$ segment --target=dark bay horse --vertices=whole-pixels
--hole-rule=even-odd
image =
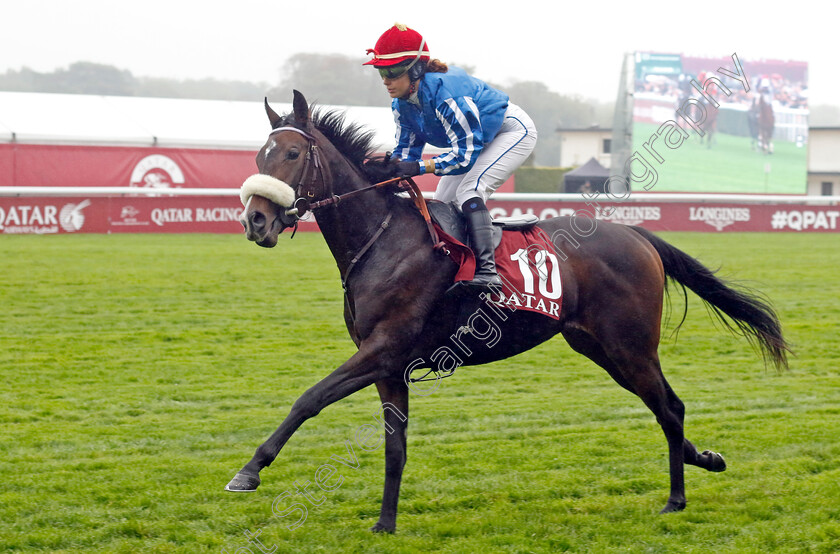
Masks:
[[[561,333],[571,347],[605,369],[619,385],[639,396],[653,413],[665,434],[669,451],[670,494],[662,513],[684,509],[684,463],[722,472],[727,465],[718,453],[699,450],[683,436],[684,406],[662,375],[657,351],[666,279],[695,291],[731,329],[753,341],[777,367],[786,366],[787,347],[773,309],[753,292],[728,286],[698,261],[642,228],[599,222],[589,235],[574,230],[592,227],[594,219],[561,217],[542,221],[537,225],[551,238],[563,279],[563,302],[560,320],[521,310],[511,311],[498,318],[499,340],[491,349],[480,339],[486,328],[473,327],[471,336],[458,327],[459,304],[444,294],[453,282],[457,266],[433,247],[425,222],[411,201],[385,187],[353,194],[372,185],[363,170],[372,142],[362,128],[345,124],[339,112],[312,113],[304,97],[295,91],[292,113],[281,117],[265,104],[272,131],[256,159],[259,173],[243,184],[243,221],[247,238],[264,247],[275,247],[280,233],[304,211],[312,208],[324,238],[337,263],[346,292],[344,321],[359,351],[299,397],[282,423],[225,488],[232,491],[254,491],[260,483],[259,471],[271,464],[298,427],[331,404],[370,385],[376,385],[383,406],[385,429],[385,484],[380,517],[372,531],[395,531],[400,482],[406,460],[406,431],[411,383],[404,378],[410,365],[429,360],[456,336],[460,339],[463,366],[482,364],[519,354]],[[340,203],[330,199],[350,193]],[[486,315],[495,308],[485,302]]]
[[[700,138],[701,145],[704,141],[709,149],[712,147],[713,142],[718,142],[715,136],[717,132],[717,123],[719,111],[720,108],[703,98],[702,103],[706,111],[706,121],[702,124],[702,128],[705,132],[705,136],[701,137]]]

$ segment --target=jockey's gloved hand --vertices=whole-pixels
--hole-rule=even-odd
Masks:
[[[397,176],[406,177],[410,177],[415,176],[420,174],[420,163],[416,161],[401,161],[396,164],[397,171],[396,172]]]
[[[385,157],[386,158],[372,159],[367,161],[363,167],[365,173],[370,180],[374,182],[379,182],[387,180],[397,176],[397,166],[398,160]]]

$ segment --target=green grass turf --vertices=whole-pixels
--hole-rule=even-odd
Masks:
[[[633,148],[652,164],[658,175],[658,182],[648,191],[655,192],[751,193],[772,194],[805,194],[807,177],[807,147],[798,147],[792,142],[774,141],[774,154],[769,155],[751,150],[749,138],[716,133],[710,149],[707,142],[701,143],[696,132],[689,129],[690,136],[677,149],[669,150],[660,137],[652,143],[655,150],[665,160],[661,164],[655,162],[654,156],[645,150],[643,144],[649,141],[651,136],[655,137],[658,126],[651,124],[633,123]],[[634,190],[642,191],[644,183],[633,183]],[[641,175],[642,169],[634,164],[634,171]],[[769,164],[769,173],[764,173]]]
[[[666,445],[660,428],[639,399],[620,388],[603,371],[570,350],[560,338],[511,360],[476,368],[462,368],[433,395],[412,398],[408,456],[396,535],[373,535],[366,530],[377,520],[383,479],[383,450],[359,453],[359,469],[340,468],[345,481],[292,532],[271,512],[273,498],[307,480],[332,456],[346,454],[344,443],[378,409],[376,390],[367,389],[328,408],[298,431],[273,465],[262,472],[263,486],[254,494],[225,493],[223,487],[281,421],[298,395],[355,351],[343,326],[341,293],[334,264],[319,235],[303,233],[271,250],[262,250],[238,236],[188,235],[85,235],[0,237],[2,327],[0,331],[0,363],[4,385],[0,393],[0,552],[260,552],[243,534],[248,529],[277,552],[747,552],[837,552],[840,547],[840,384],[836,347],[840,253],[837,234],[662,234],[667,239],[728,276],[756,285],[775,302],[797,354],[789,371],[780,374],[765,368],[745,342],[715,327],[698,298],[690,296],[688,319],[677,340],[665,338],[660,351],[666,376],[687,407],[686,434],[700,448],[722,451],[730,467],[724,474],[686,467],[687,511],[660,517],[668,486]]]

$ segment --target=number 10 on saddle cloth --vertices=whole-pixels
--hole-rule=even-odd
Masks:
[[[510,310],[522,310],[536,312],[559,320],[562,301],[562,287],[559,260],[548,235],[538,227],[532,227],[526,230],[506,231],[502,232],[502,239],[495,251],[496,268],[503,283],[502,290],[489,296],[490,302]],[[474,258],[470,249],[444,232],[439,231],[439,235],[454,250],[452,258],[460,262],[460,269],[455,278],[455,282],[472,280],[475,269]]]

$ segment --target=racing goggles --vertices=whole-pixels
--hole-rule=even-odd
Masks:
[[[398,78],[405,74],[415,63],[411,63],[407,64],[402,64],[391,66],[376,67],[382,79],[386,79],[393,80]]]

